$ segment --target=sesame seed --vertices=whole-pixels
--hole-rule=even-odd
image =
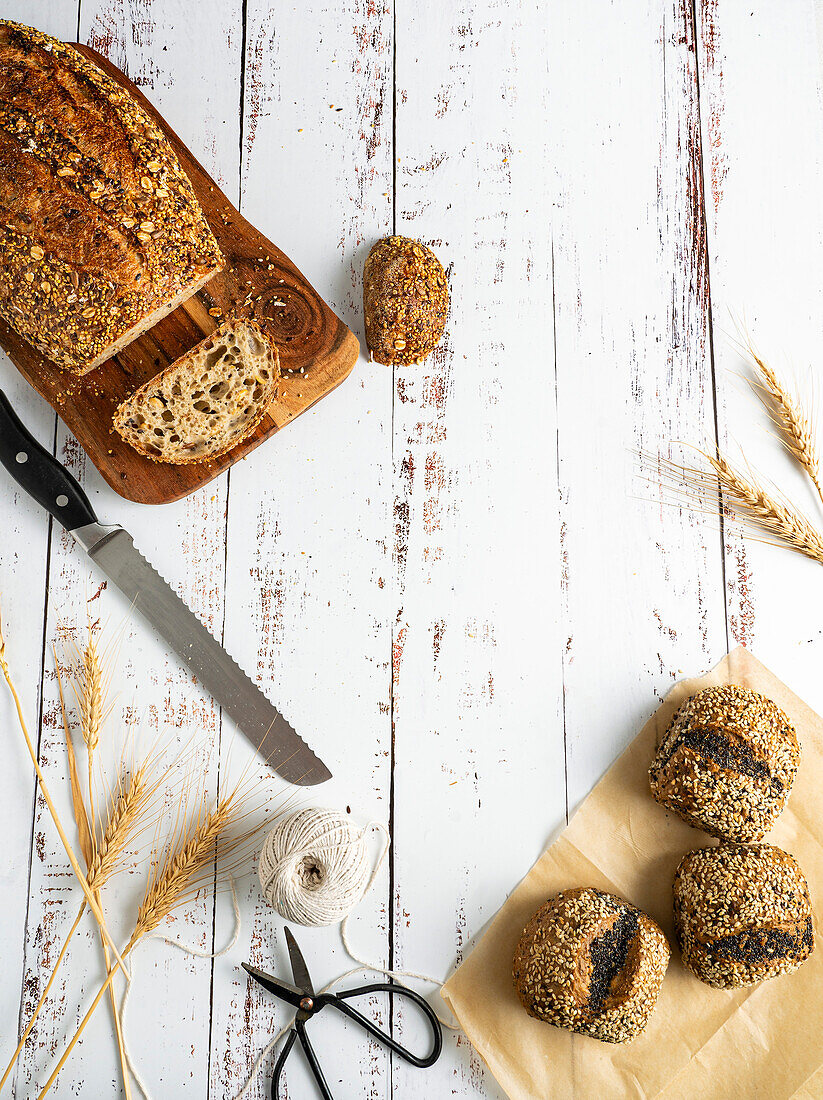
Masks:
[[[589,887],[561,892],[540,908],[526,927],[514,956],[513,977],[518,994],[528,1014],[557,1026],[611,1043],[629,1041],[643,1030],[656,1003],[671,952],[660,928],[645,914],[618,897]]]
[[[138,184],[125,178],[109,178],[107,165],[70,145],[46,109],[38,115],[36,94],[23,120],[9,104],[0,103],[0,127],[18,143],[20,157],[38,156],[59,178],[73,178],[79,191],[126,230],[141,224],[140,232],[159,243],[140,257],[138,270],[134,271],[135,245],[127,244],[124,257],[132,270],[121,278],[114,268],[107,278],[62,260],[59,241],[46,257],[45,241],[31,241],[42,230],[37,217],[31,217],[30,197],[23,192],[9,212],[9,222],[0,231],[0,248],[11,293],[0,301],[0,316],[58,365],[83,373],[114,341],[172,297],[217,267],[222,257],[187,180],[164,135],[125,91],[69,46],[26,27],[14,29],[24,58],[33,45],[53,52],[55,69],[80,75],[80,109],[98,113],[101,104],[116,117],[129,141],[138,171]],[[99,229],[99,214],[81,206],[71,224],[72,238],[91,238]],[[156,190],[148,173],[161,173],[163,187]],[[10,61],[20,69],[12,78],[25,77],[24,62]],[[32,226],[27,237],[15,229],[20,223]],[[169,209],[170,186],[176,192],[173,208]],[[82,282],[82,296],[76,293]]]
[[[813,918],[806,876],[791,855],[769,844],[750,845],[722,844],[718,847],[694,851],[684,857],[677,869],[673,886],[675,929],[685,966],[700,980],[717,988],[738,988],[797,969],[814,950]]]

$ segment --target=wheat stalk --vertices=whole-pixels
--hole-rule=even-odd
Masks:
[[[129,837],[134,833],[148,787],[145,776],[139,771],[130,777],[126,791],[118,797],[110,815],[101,843],[93,857],[88,871],[87,882],[99,901],[99,891],[118,869],[120,858]],[[44,1005],[64,958],[71,939],[78,926],[86,907],[85,898],[65,939],[52,971],[0,1082],[0,1090],[8,1077]],[[119,1024],[119,1016],[115,1003],[113,1007],[124,1079],[128,1083],[125,1058]],[[108,949],[104,939],[104,953],[108,961]],[[111,963],[107,961],[106,969],[111,971]]]
[[[125,785],[113,800],[102,836],[88,871],[88,880],[93,889],[100,890],[119,868],[125,847],[141,825],[146,811],[159,785],[159,780],[149,780],[149,764],[142,764],[133,772],[128,775]]]
[[[106,845],[102,859],[98,858],[97,833],[94,824],[90,827],[83,801],[71,735],[66,716],[61,675],[55,654],[61,706],[70,768],[70,778],[75,815],[88,871],[88,880],[99,902],[102,885],[113,874],[130,830],[130,821],[109,818],[109,825],[115,827],[102,837]],[[95,820],[93,769],[94,753],[98,745],[100,729],[104,720],[104,699],[103,670],[93,626],[88,619],[88,638],[80,666],[79,685],[76,689],[79,705],[81,730],[87,750],[87,771],[89,806],[92,824]],[[111,984],[109,993],[126,1100],[131,1100],[131,1087],[115,990]],[[134,787],[130,794],[136,811],[140,787],[145,785],[145,775],[132,776]],[[112,959],[101,931],[101,942],[106,970],[110,969]],[[39,1004],[29,1026],[29,1031],[39,1009]],[[53,979],[54,971],[45,992]]]
[[[248,830],[239,836],[227,837],[226,830],[245,816],[245,788],[238,784],[226,798],[205,812],[201,801],[200,810],[194,819],[181,827],[175,826],[163,858],[154,858],[152,862],[154,869],[139,907],[134,929],[122,953],[123,957],[128,956],[140,941],[204,884],[205,874],[210,881],[215,873],[215,868],[225,856],[234,853],[257,833],[259,826]],[[114,977],[117,968],[111,967],[104,982],[74,1035],[39,1095],[42,1100],[54,1082]]]
[[[94,847],[93,830],[90,825],[84,802],[78,773],[73,741],[67,715],[62,677],[56,651],[53,650],[67,754],[68,766],[73,808],[79,835],[81,851],[88,869],[94,857]]]
[[[25,743],[37,776],[40,788],[74,873],[110,947],[119,966],[127,973],[122,957],[108,931],[102,911],[88,883],[66,834],[51,796],[26,725],[21,702],[12,678],[6,654],[6,645],[0,616],[0,668],[13,699],[19,724],[24,737]]]
[[[89,867],[89,880],[95,891],[95,896],[99,899],[101,889],[118,868],[127,840],[131,836],[145,802],[147,785],[144,769],[139,769],[129,777],[129,784],[118,796],[111,811],[99,845],[95,850],[94,857]],[[108,991],[113,1017],[115,1034],[126,1100],[131,1100],[131,1083],[119,1008],[114,987],[111,983]],[[107,974],[111,969],[111,957],[105,939],[100,937]]]
[[[136,924],[128,945],[129,948],[156,929],[159,924],[203,885],[204,873],[213,878],[215,864],[223,861],[228,854],[235,853],[258,829],[252,829],[239,836],[226,837],[227,829],[243,816],[244,787],[237,785],[228,796],[204,813],[202,805],[196,819],[181,830],[179,836],[174,835],[166,851],[165,858],[153,860],[153,872],[138,910]]]
[[[759,381],[752,385],[769,412],[777,429],[779,437],[788,451],[807,472],[822,502],[823,494],[817,438],[813,413],[807,413],[800,401],[771,366],[758,353],[749,335],[745,332],[740,346],[749,359],[757,374]]]
[[[102,725],[104,704],[103,693],[103,673],[101,660],[93,628],[89,627],[89,639],[83,651],[79,673],[78,696],[82,735],[89,752],[94,752],[98,745],[100,729]]]
[[[79,924],[85,910],[86,904],[85,899],[81,904],[74,922],[65,939],[50,976],[37,1004],[0,1081],[0,1089],[1,1091],[10,1074],[18,1057],[24,1046],[31,1030],[43,1006],[65,956],[71,940]]]
[[[791,549],[823,564],[823,536],[806,516],[780,494],[771,492],[756,478],[748,479],[719,454],[717,458],[708,456],[708,460],[717,477],[723,492],[734,508],[747,522]]]
[[[89,620],[87,627],[87,641],[79,655],[78,666],[73,686],[77,701],[81,730],[87,753],[87,779],[91,820],[95,820],[93,770],[94,754],[98,747],[101,729],[109,712],[106,696],[107,681],[104,672],[104,662],[97,641],[95,625]],[[92,842],[96,844],[97,837],[93,831]]]
[[[119,868],[125,847],[144,822],[145,814],[161,782],[150,780],[151,759],[130,773],[125,783],[119,782],[117,796],[112,800],[99,846],[91,848],[91,832],[79,788],[59,666],[57,664],[57,677],[69,764],[69,771],[75,812],[83,853],[88,867],[86,881],[100,902],[100,891]],[[52,971],[0,1082],[1,1090],[45,1003],[86,906],[85,898],[63,944]],[[115,1022],[115,1030],[126,1094],[130,1096],[131,1091],[118,1009],[111,984],[109,990]],[[107,973],[111,968],[110,954],[101,928],[101,936]]]
[[[776,489],[771,489],[751,469],[747,475],[719,453],[715,456],[703,454],[711,470],[658,459],[656,468],[681,492],[708,512],[716,512],[719,487],[724,505],[746,526],[759,534],[761,541],[789,548],[823,565],[823,535],[803,513]]]
[[[151,805],[162,779],[150,779],[151,763],[145,763],[132,772],[112,802],[100,843],[97,847],[88,870],[87,881],[98,898],[100,891],[120,867],[122,854],[127,844],[144,825],[147,808]],[[51,975],[0,1083],[1,1088],[21,1051],[51,988],[71,938],[78,925],[85,907],[85,900],[81,905],[78,915],[67,936]],[[130,1094],[130,1085],[118,1009],[113,999],[116,1034],[126,1092]],[[107,974],[113,978],[117,968],[111,966],[107,945],[103,940]],[[111,995],[112,987],[108,981],[108,989]]]

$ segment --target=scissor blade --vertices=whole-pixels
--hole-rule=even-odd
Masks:
[[[284,926],[284,930],[288,948],[295,983],[298,987],[302,987],[310,996],[315,997],[314,989],[305,960],[300,949],[289,928]]]
[[[249,975],[269,992],[299,1009],[301,999],[305,996],[305,992],[286,982],[245,963],[241,963],[242,967]]]

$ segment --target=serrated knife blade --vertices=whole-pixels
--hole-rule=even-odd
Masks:
[[[299,785],[312,785],[329,779],[332,775],[286,720],[136,547],[130,534],[121,527],[109,528],[97,524],[73,531],[73,535],[91,559],[163,638],[282,778]]]
[[[306,786],[321,783],[332,777],[328,769],[172,588],[137,549],[130,534],[120,526],[100,524],[82,488],[65,467],[34,439],[17,417],[4,393],[0,390],[0,462],[20,485],[69,531],[99,569],[110,580],[168,644],[278,774],[291,783]]]

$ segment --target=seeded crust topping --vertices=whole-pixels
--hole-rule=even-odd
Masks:
[[[249,435],[259,423],[276,395],[279,372],[278,351],[256,323],[235,318],[226,322],[215,332],[141,388],[117,409],[113,420],[116,430],[134,449],[155,461],[181,465],[204,461],[229,451]]]
[[[420,362],[432,352],[442,336],[449,309],[449,291],[444,269],[432,251],[417,241],[398,235],[379,240],[371,250],[364,266],[364,304],[366,339],[371,355],[377,362],[388,365],[396,363],[405,365]]]
[[[0,317],[59,366],[81,374],[104,361],[111,346],[149,319],[153,324],[174,300],[187,297],[222,266],[222,257],[192,189],[167,139],[138,104],[115,82],[69,46],[34,29],[0,19]]]
[[[717,988],[734,988],[749,985],[797,969],[814,951],[813,916],[806,878],[793,857],[779,848],[765,844],[750,846],[723,844],[718,847],[690,852],[679,864],[673,886],[675,927],[684,965],[704,983]]]
[[[580,888],[559,893],[538,910],[524,930],[513,959],[513,980],[520,999],[528,1014],[553,1025],[607,1042],[620,1043],[634,1039],[644,1028],[657,1001],[671,952],[662,930],[650,917],[616,896],[591,888]]]
[[[796,774],[801,752],[796,733],[787,716],[774,702],[756,692],[734,685],[707,689],[696,694],[679,708],[660,744],[649,772],[652,793],[658,802],[690,824],[718,838],[741,842],[761,840],[784,808]]]

